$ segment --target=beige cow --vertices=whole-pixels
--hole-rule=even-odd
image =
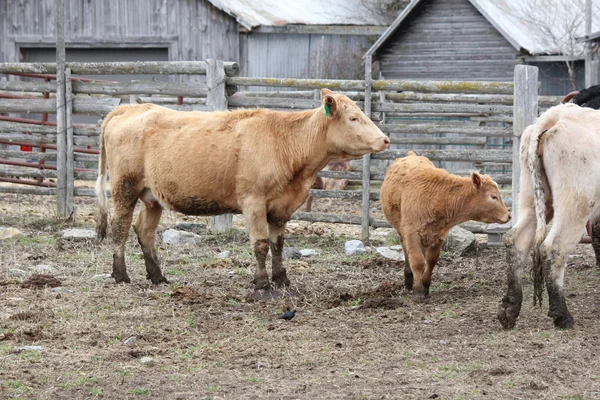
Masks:
[[[507,223],[512,216],[502,201],[498,186],[489,176],[473,172],[470,177],[460,177],[434,166],[431,161],[410,151],[407,157],[398,159],[390,166],[381,188],[381,204],[385,217],[399,233],[406,260],[404,271],[406,290],[412,289],[415,300],[422,300],[428,295],[433,270],[438,261],[442,245],[450,229],[454,226],[469,220],[475,220],[487,223]]]
[[[272,279],[277,287],[289,284],[282,261],[285,227],[293,212],[304,203],[318,172],[332,159],[343,159],[359,157],[367,153],[382,151],[388,147],[390,141],[348,97],[322,89],[322,107],[300,112],[278,112],[262,109],[215,112],[179,112],[152,104],[119,106],[107,116],[102,126],[101,153],[96,191],[99,201],[97,232],[99,238],[105,237],[107,228],[106,168],[110,171],[114,212],[111,229],[115,246],[112,275],[117,282],[131,282],[125,267],[124,250],[137,199],[144,203],[134,226],[144,255],[148,278],[155,284],[167,281],[161,272],[155,248],[155,234],[164,207],[189,215],[216,215],[226,213],[243,213],[258,264],[254,280],[256,289],[271,288],[265,262],[270,247],[272,255]]]
[[[548,293],[549,306],[548,315],[553,318],[555,326],[562,328],[573,327],[574,321],[567,307],[563,286],[565,267],[568,255],[580,240],[581,232],[587,221],[596,221],[600,220],[600,140],[600,111],[571,104],[563,104],[549,109],[524,131],[521,139],[520,156],[521,167],[518,222],[505,236],[504,241],[507,247],[508,287],[499,308],[498,317],[504,328],[509,329],[514,327],[521,310],[522,294],[521,276],[531,249],[533,248],[534,301],[541,302],[544,282]],[[549,230],[547,225],[551,220],[553,224]]]

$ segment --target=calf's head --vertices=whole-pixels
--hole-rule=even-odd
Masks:
[[[351,99],[344,95],[338,94],[334,95],[329,89],[322,89],[321,94],[322,109],[326,117],[326,144],[330,153],[343,157],[358,157],[368,153],[384,151],[389,145],[390,141],[372,121],[359,108]]]
[[[473,195],[466,206],[470,215],[470,219],[486,223],[507,223],[511,218],[511,214],[503,202],[497,183],[487,175],[481,175],[474,171],[471,175],[472,191]]]

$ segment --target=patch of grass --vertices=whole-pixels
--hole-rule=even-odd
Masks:
[[[151,394],[151,389],[145,388],[133,388],[128,391],[129,394],[136,395],[147,395]]]
[[[224,390],[223,387],[216,385],[211,385],[207,387],[207,391],[212,392],[219,392]]]
[[[186,326],[191,329],[195,329],[197,326],[198,325],[197,320],[195,313],[189,313],[186,318]]]
[[[86,387],[86,386],[95,384],[98,380],[98,378],[94,376],[88,376],[82,375],[84,376],[77,377],[77,378],[64,383],[61,386],[65,389],[69,389]]]
[[[238,305],[239,304],[239,300],[234,298],[229,298],[228,297],[227,302],[230,304],[234,306]]]
[[[266,379],[254,377],[248,377],[246,378],[249,382],[258,383],[264,383]]]
[[[9,397],[6,398],[29,398],[32,392],[32,388],[25,383],[21,381],[17,380],[9,380],[1,383],[0,387],[1,387],[3,392]]]
[[[88,390],[88,393],[93,396],[98,397],[103,397],[104,395],[104,393],[102,389],[98,388],[92,388]]]

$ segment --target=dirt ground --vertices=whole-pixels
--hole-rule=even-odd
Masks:
[[[53,218],[55,206],[51,198],[0,194],[0,226],[20,228],[24,235],[0,241],[0,399],[83,399],[98,398],[209,399],[600,399],[600,269],[595,266],[591,245],[579,245],[569,261],[564,289],[577,326],[571,330],[555,330],[545,308],[533,308],[530,278],[525,274],[525,301],[516,330],[504,331],[494,316],[505,288],[505,251],[501,248],[484,248],[468,259],[444,254],[434,275],[429,302],[419,304],[403,291],[402,263],[386,260],[373,253],[349,257],[344,255],[344,241],[358,238],[359,227],[294,222],[288,229],[287,246],[317,249],[321,254],[296,260],[285,260],[293,296],[267,300],[252,297],[253,254],[239,217],[233,233],[213,236],[198,228],[203,237],[201,245],[170,246],[159,242],[163,271],[171,283],[155,286],[146,281],[141,250],[131,235],[126,254],[132,285],[116,285],[104,275],[111,272],[112,257],[109,243],[75,242],[62,239],[62,230],[73,226],[93,227],[94,199],[77,199],[78,216],[74,223],[62,223]],[[179,223],[206,223],[206,219],[166,212],[158,233]],[[396,245],[397,237],[388,230],[373,230],[372,245]],[[291,322],[276,318],[289,308],[298,310]],[[220,259],[215,256],[226,249],[232,252],[229,259]],[[332,206],[317,198],[315,208]],[[51,266],[34,275],[36,265]]]

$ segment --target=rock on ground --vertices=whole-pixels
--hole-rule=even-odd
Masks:
[[[366,249],[363,242],[359,240],[350,240],[345,243],[345,253],[348,257],[356,253],[362,253],[366,251]]]
[[[173,245],[188,244],[195,244],[201,242],[201,236],[190,232],[185,231],[181,231],[173,229],[168,229],[167,231],[163,232],[162,237],[164,243]]]
[[[76,228],[72,228],[63,231],[63,238],[76,241],[79,240],[86,240],[95,239],[96,235],[95,231],[91,229]]]
[[[464,256],[471,255],[477,252],[478,248],[478,242],[475,235],[473,233],[458,226],[456,226],[451,229],[443,246],[443,250]]]
[[[0,240],[2,240],[10,238],[16,236],[20,235],[23,233],[21,231],[15,228],[11,227],[0,227]]]

